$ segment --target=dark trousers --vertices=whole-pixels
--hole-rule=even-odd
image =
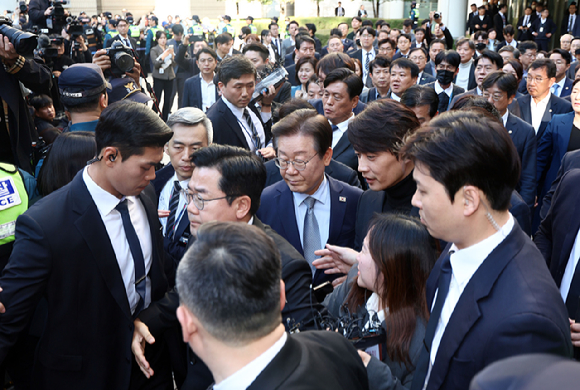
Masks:
[[[536,38],[535,41],[538,46],[538,51],[549,51],[549,45],[550,39],[540,39]]]
[[[174,97],[177,95],[178,101],[178,108],[182,108],[183,93],[185,81],[186,81],[186,78],[178,77],[177,76],[174,80],[174,89],[173,93]]]
[[[162,113],[162,117],[164,121],[167,121],[168,116],[170,112],[173,102],[173,88],[174,80],[165,80],[154,78],[154,91],[158,101],[159,109],[161,109],[161,99],[162,93],[164,96],[163,106]]]

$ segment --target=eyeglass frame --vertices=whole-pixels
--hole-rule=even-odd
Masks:
[[[299,171],[303,171],[306,169],[307,165],[312,159],[318,155],[318,153],[314,155],[306,161],[298,160],[283,160],[279,157],[274,158],[274,162],[276,166],[280,169],[284,169],[284,170],[288,169],[288,164],[292,164],[295,170]],[[304,163],[304,167],[300,170],[296,165],[296,163]],[[280,163],[280,161],[285,161],[286,165],[287,166],[283,168]]]
[[[221,197],[209,199],[205,199],[201,197],[199,193],[194,193],[187,188],[181,190],[185,196],[186,204],[188,205],[192,202],[199,211],[203,210],[205,206],[205,202],[207,202],[224,199],[231,198],[236,198],[241,195],[228,195]],[[197,206],[195,199],[201,202],[201,206]]]

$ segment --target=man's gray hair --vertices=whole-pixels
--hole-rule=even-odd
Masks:
[[[174,113],[169,116],[167,124],[171,129],[176,124],[181,124],[185,126],[193,126],[201,123],[205,127],[207,136],[208,145],[212,144],[213,140],[213,128],[212,123],[202,110],[197,108],[189,107],[185,107],[178,110]]]

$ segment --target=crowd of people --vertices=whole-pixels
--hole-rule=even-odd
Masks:
[[[17,389],[264,389],[268,388],[341,389],[531,389],[543,383],[570,389],[580,380],[580,323],[580,201],[576,193],[580,164],[580,36],[576,2],[570,5],[554,48],[549,48],[556,26],[541,2],[531,2],[515,27],[508,23],[507,6],[494,0],[470,7],[465,36],[454,40],[439,11],[420,21],[415,6],[400,30],[368,19],[363,7],[349,23],[338,23],[324,46],[316,35],[316,25],[274,19],[259,33],[250,15],[238,36],[226,14],[215,27],[198,18],[145,16],[135,22],[131,13],[71,16],[58,4],[34,0],[0,31],[0,268],[0,369]],[[39,33],[34,54],[26,53],[17,27]],[[531,381],[540,366],[546,370],[543,379]],[[336,16],[345,15],[339,1]]]

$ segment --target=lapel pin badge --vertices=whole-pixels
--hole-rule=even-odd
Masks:
[[[509,130],[508,133],[511,134],[512,134],[512,130]]]
[[[340,202],[346,202],[346,197],[340,196],[339,199]]]

